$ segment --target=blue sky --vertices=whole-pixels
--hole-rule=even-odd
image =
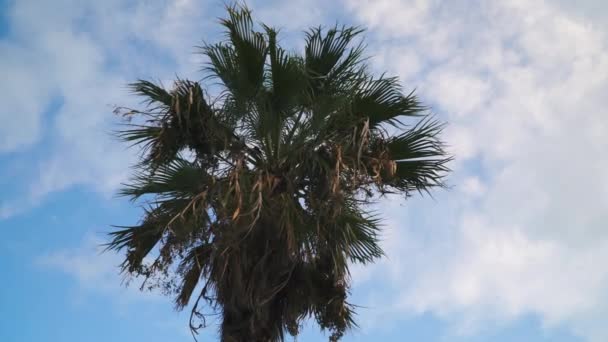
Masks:
[[[387,222],[382,242],[388,257],[368,268],[353,267],[353,300],[364,308],[359,313],[360,328],[345,336],[344,341],[496,341],[607,342],[604,319],[608,313],[608,216],[608,181],[603,173],[608,167],[608,127],[606,94],[608,90],[608,7],[603,0],[509,0],[485,1],[461,0],[293,0],[249,1],[257,19],[281,28],[283,45],[300,49],[304,28],[337,22],[367,27],[366,39],[373,69],[399,75],[406,90],[415,89],[436,114],[450,123],[444,135],[456,157],[450,178],[451,190],[406,201],[392,197],[378,205]],[[0,265],[4,273],[0,301],[0,341],[192,341],[187,328],[187,314],[174,312],[170,299],[122,285],[116,268],[121,256],[99,251],[111,224],[128,224],[138,220],[138,208],[114,195],[135,156],[108,135],[115,121],[111,106],[136,104],[124,86],[139,77],[169,82],[176,76],[198,79],[201,60],[192,46],[219,39],[217,17],[222,15],[223,2],[188,0],[160,1],[0,0],[0,233]],[[306,329],[300,341],[317,341],[322,335],[313,326]],[[202,340],[213,340],[214,327],[202,335]]]

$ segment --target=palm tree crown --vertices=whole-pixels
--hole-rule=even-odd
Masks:
[[[133,179],[121,190],[121,194],[146,203],[141,223],[114,231],[108,248],[127,251],[122,267],[125,274],[146,277],[145,286],[158,286],[175,296],[176,307],[182,308],[194,301],[190,326],[194,331],[205,324],[195,324],[193,318],[204,320],[203,308],[219,312],[221,341],[282,341],[287,333],[296,336],[303,319],[311,317],[336,340],[353,324],[354,307],[347,302],[349,284],[348,269],[349,263],[369,263],[383,255],[378,243],[379,218],[365,207],[384,194],[397,193],[406,196],[441,185],[449,160],[438,137],[443,126],[431,118],[412,93],[404,93],[396,78],[370,75],[363,55],[364,45],[355,42],[361,30],[353,27],[313,28],[306,32],[304,54],[289,53],[278,45],[277,30],[265,25],[254,25],[250,11],[243,7],[228,7],[228,17],[221,21],[226,33],[225,41],[200,48],[208,60],[204,78],[220,86],[219,96],[210,97],[199,82],[178,79],[170,90],[144,80],[131,84],[132,90],[146,100],[143,110],[124,110],[128,127],[117,133],[125,140],[143,148]]]

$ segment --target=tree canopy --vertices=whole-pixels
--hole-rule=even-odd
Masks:
[[[195,331],[205,325],[208,313],[219,314],[221,341],[283,341],[286,335],[297,335],[303,319],[312,318],[337,341],[354,324],[354,306],[348,302],[350,263],[370,263],[384,255],[379,245],[382,218],[368,206],[388,192],[408,196],[442,186],[449,158],[439,137],[444,125],[433,118],[412,92],[404,92],[397,78],[371,74],[358,28],[337,26],[328,28],[316,27],[306,31],[303,52],[288,51],[280,47],[277,28],[255,23],[247,7],[231,6],[221,21],[226,37],[220,42],[199,47],[207,61],[202,82],[179,79],[169,88],[143,79],[130,85],[132,91],[143,99],[142,108],[119,110],[127,120],[117,135],[142,150],[130,182],[119,193],[143,205],[144,212],[138,225],[120,227],[112,233],[108,248],[127,252],[121,269],[128,275],[145,277],[143,287],[158,287],[174,297],[177,309],[192,306],[191,328]],[[211,85],[221,90],[211,94],[206,90]]]

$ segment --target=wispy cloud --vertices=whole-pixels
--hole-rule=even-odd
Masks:
[[[139,78],[172,79],[176,73],[182,77],[189,76],[201,66],[193,46],[203,39],[209,21],[201,20],[203,15],[210,16],[202,2],[185,0],[166,2],[127,2],[119,1],[87,2],[66,0],[50,3],[26,0],[12,3],[7,15],[10,29],[5,37],[0,38],[0,50],[5,57],[0,67],[4,76],[0,86],[0,100],[4,104],[0,116],[0,152],[20,152],[42,141],[49,152],[33,166],[39,170],[33,178],[16,180],[25,184],[19,196],[3,204],[2,216],[7,217],[38,204],[49,193],[64,190],[75,185],[86,185],[104,194],[111,194],[126,176],[125,167],[135,151],[126,151],[125,146],[112,139],[110,135],[116,121],[111,115],[114,105],[129,105],[134,103],[126,88],[127,83]]]
[[[159,293],[138,290],[142,280],[136,281],[129,287],[120,273],[120,265],[122,261],[122,256],[114,252],[104,252],[103,243],[107,242],[98,236],[87,234],[79,246],[63,248],[44,255],[38,256],[35,261],[36,265],[45,269],[57,271],[76,281],[79,296],[96,295],[102,295],[120,302],[141,301],[155,300],[160,298]]]

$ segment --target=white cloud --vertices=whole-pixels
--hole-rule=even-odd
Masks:
[[[0,72],[3,76],[0,86],[0,97],[3,107],[0,111],[0,117],[2,124],[0,128],[0,153],[13,151],[18,148],[26,147],[36,142],[39,137],[41,129],[41,113],[50,102],[51,96],[53,90],[47,82],[38,78],[40,69],[35,66],[27,48],[5,43],[0,40],[0,53],[3,57],[0,66]]]
[[[428,15],[437,5],[438,1],[416,0],[405,2],[401,2],[389,0],[363,0],[359,1],[346,1],[350,8],[355,10],[364,23],[371,29],[381,33],[386,37],[393,37],[414,35],[425,28],[428,24],[424,21]],[[387,20],[387,15],[390,15],[389,20]]]
[[[49,193],[66,189],[74,185],[87,185],[104,194],[111,194],[125,177],[134,151],[126,151],[125,146],[112,139],[110,135],[116,121],[112,114],[113,105],[130,105],[137,101],[131,97],[126,88],[127,83],[138,78],[171,79],[176,74],[182,77],[190,77],[200,66],[200,58],[196,55],[194,45],[199,43],[209,22],[200,19],[207,13],[202,3],[188,0],[126,3],[121,1],[86,2],[70,0],[43,2],[26,0],[12,3],[8,13],[10,34],[0,41],[0,51],[5,57],[0,68],[4,77],[0,83],[0,99],[5,107],[0,113],[0,152],[20,152],[43,139],[48,154],[35,165],[39,171],[36,178],[18,180],[27,184],[30,190],[21,191],[21,196],[2,204],[2,217],[6,218],[38,204]]]
[[[394,307],[402,312],[431,312],[468,331],[480,328],[489,321],[503,322],[530,314],[539,315],[547,328],[563,324],[590,341],[605,341],[608,337],[602,326],[603,315],[608,311],[607,231],[605,209],[608,205],[608,182],[603,175],[608,163],[603,156],[608,146],[605,94],[608,90],[608,47],[605,28],[552,3],[541,1],[503,1],[472,3],[465,1],[384,1],[380,3],[353,0],[346,2],[361,22],[374,28],[372,42],[390,36],[390,47],[377,61],[379,69],[390,69],[400,74],[412,64],[410,59],[389,51],[410,51],[420,57],[414,76],[406,71],[404,76],[420,85],[419,94],[450,122],[446,136],[458,159],[451,180],[456,189],[438,196],[437,204],[416,200],[406,205],[418,209],[405,212],[389,204],[383,211],[391,216],[391,229],[399,231],[387,247],[391,260],[380,264],[375,272],[389,271],[394,293],[402,298]],[[415,11],[412,25],[402,17],[402,11]]]
[[[462,192],[471,197],[475,198],[483,196],[486,191],[486,187],[477,176],[472,176],[462,180],[461,186]]]
[[[119,273],[119,267],[123,257],[115,252],[104,252],[103,243],[108,242],[98,236],[87,234],[79,247],[60,249],[45,255],[38,256],[36,262],[39,267],[58,271],[65,274],[76,281],[80,297],[85,297],[92,294],[97,295],[101,294],[115,299],[119,302],[138,300],[154,300],[162,298],[158,293],[139,291],[139,285],[137,281],[130,286],[125,286]]]
[[[288,2],[277,0],[270,0],[268,1],[252,1],[251,5],[255,18],[261,22],[271,24],[275,27],[281,30],[296,31],[300,32],[307,29],[311,26],[316,26],[324,22],[325,10],[328,4],[323,4],[317,0],[296,0]],[[283,44],[290,44],[290,42],[284,41]]]

